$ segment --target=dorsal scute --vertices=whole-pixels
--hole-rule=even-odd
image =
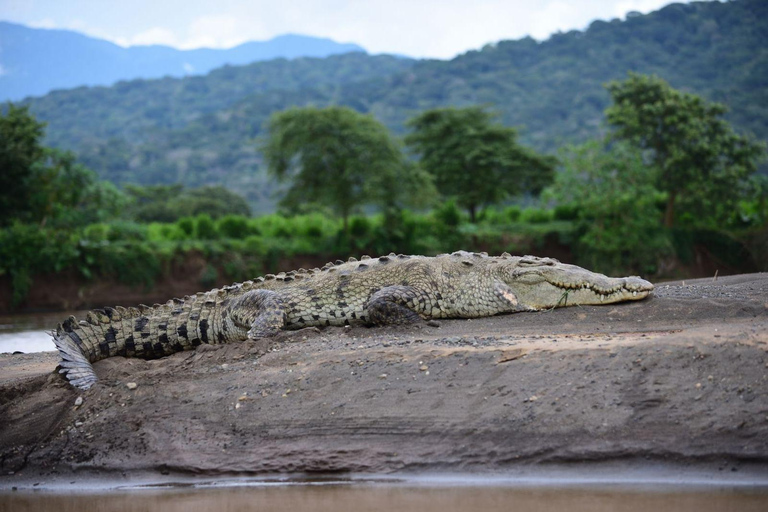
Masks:
[[[140,304],[138,307],[140,311],[144,316],[152,311],[152,309],[151,307],[144,304]]]
[[[351,262],[356,262],[358,261],[355,257],[351,257],[346,261]]]
[[[371,259],[369,255],[365,255],[361,256],[360,260],[362,261]]]

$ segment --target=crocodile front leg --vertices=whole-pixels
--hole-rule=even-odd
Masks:
[[[254,290],[241,295],[228,306],[228,312],[234,324],[243,329],[247,329],[247,339],[255,339],[274,336],[284,327],[286,320],[286,309],[282,300],[276,292],[268,290]]]
[[[381,289],[372,295],[366,306],[368,318],[370,323],[377,326],[414,323],[422,320],[422,315],[426,316],[431,309],[431,303],[423,292],[411,286],[390,286]]]

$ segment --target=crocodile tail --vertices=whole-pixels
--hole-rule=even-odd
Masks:
[[[62,358],[59,372],[65,374],[70,383],[75,387],[84,390],[89,389],[97,380],[95,372],[88,358],[83,352],[81,348],[82,342],[75,329],[77,325],[74,317],[71,317],[58,326],[56,330],[51,332],[54,342]]]

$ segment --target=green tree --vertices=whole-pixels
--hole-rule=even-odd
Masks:
[[[101,220],[106,217],[114,217],[125,202],[123,194],[111,184],[98,181],[95,174],[78,163],[72,153],[46,147],[42,145],[45,124],[39,122],[31,115],[26,107],[19,107],[9,104],[5,115],[0,115],[0,225],[7,225],[13,221],[34,222],[43,225],[50,222],[71,226]]]
[[[471,222],[475,222],[479,208],[499,202],[506,198],[528,192],[537,193],[552,180],[555,164],[554,157],[540,155],[533,151],[518,144],[516,130],[496,123],[492,114],[479,107],[462,108],[444,108],[425,111],[408,121],[407,126],[413,131],[406,138],[406,142],[420,157],[420,165],[435,178],[436,187],[443,196],[456,198],[459,205],[468,210]]]
[[[629,78],[622,82],[612,82],[606,85],[614,103],[606,111],[607,121],[614,129],[613,138],[626,140],[646,151],[655,176],[656,186],[667,194],[664,225],[671,228],[675,222],[675,210],[679,200],[684,199],[690,208],[711,212],[707,205],[715,203],[724,211],[733,209],[735,204],[744,194],[749,178],[756,170],[758,162],[764,154],[764,147],[748,137],[736,134],[728,122],[722,119],[727,110],[724,105],[707,102],[697,95],[680,92],[658,77],[630,73]]]
[[[579,236],[576,246],[577,257],[582,264],[607,273],[620,272],[655,273],[660,259],[673,253],[668,231],[661,224],[663,193],[656,189],[652,174],[648,173],[641,150],[625,142],[619,142],[607,147],[600,141],[592,141],[583,145],[566,147],[561,152],[562,170],[557,173],[554,183],[543,195],[574,214]]]
[[[44,124],[37,121],[29,112],[27,107],[20,107],[8,103],[6,114],[0,114],[0,225],[7,225],[13,220],[27,216],[29,212],[29,200],[33,191],[34,183],[32,172],[33,166],[45,156],[45,148],[40,144],[44,131]]]
[[[359,207],[366,204],[377,204],[388,208],[397,207],[400,203],[415,204],[430,197],[432,188],[431,181],[420,169],[406,162],[398,144],[385,127],[371,116],[361,114],[349,108],[339,107],[317,108],[291,108],[274,114],[268,124],[268,136],[261,149],[267,163],[269,173],[280,181],[291,182],[280,204],[289,209],[296,209],[307,203],[319,203],[331,207],[343,220],[344,232],[348,231],[348,217]]]
[[[215,219],[228,215],[250,216],[250,208],[244,197],[221,186],[205,186],[186,190],[182,184],[145,186],[130,184],[124,188],[131,199],[132,203],[127,212],[128,217],[144,222],[173,222],[182,217],[206,214]]]

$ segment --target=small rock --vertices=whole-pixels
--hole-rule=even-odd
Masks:
[[[695,387],[698,389],[700,389],[702,386],[702,384],[700,383],[696,383]]]
[[[440,327],[441,323],[437,321],[432,319],[426,322],[427,325],[431,327]]]
[[[83,422],[79,421],[78,421],[76,422],[75,423],[75,427],[79,427],[83,425]]]
[[[428,370],[428,366],[423,364],[419,367],[420,372],[421,371],[426,371]]]
[[[135,382],[128,382],[127,384],[126,382],[126,387],[130,390],[135,390],[137,387],[137,383]]]
[[[83,398],[80,396],[78,396],[75,401],[74,404],[77,408],[78,407],[83,404]]]
[[[235,409],[239,409],[241,406],[241,405],[238,401],[235,405]]]
[[[380,379],[385,379],[387,378],[387,374],[386,373],[384,373],[380,375],[379,376]]]
[[[534,395],[528,398],[529,403],[530,402],[536,401],[538,400],[538,396]]]

